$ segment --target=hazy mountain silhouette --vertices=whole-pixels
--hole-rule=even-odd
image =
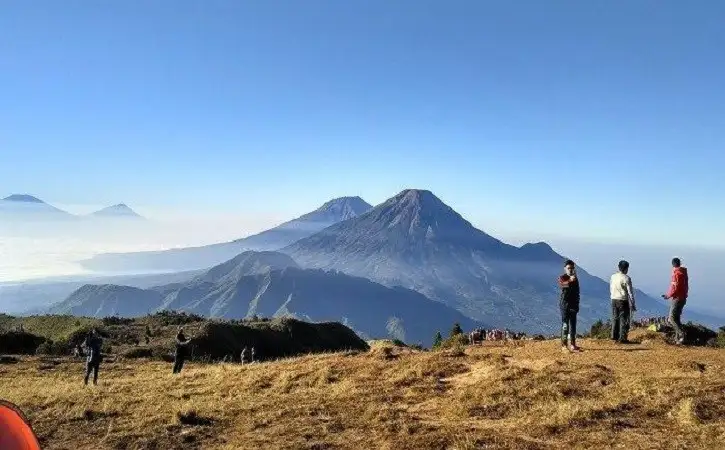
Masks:
[[[38,198],[28,194],[13,194],[1,200],[11,202],[27,203],[31,203],[44,204],[44,202]]]
[[[145,315],[156,310],[161,306],[163,298],[161,294],[152,290],[145,290],[127,286],[111,285],[89,285],[83,286],[71,294],[67,299],[51,308],[49,314],[68,314],[80,316],[98,317],[115,316],[128,317]]]
[[[31,280],[20,283],[0,283],[0,311],[20,315],[27,315],[45,312],[50,305],[56,304],[84,285],[89,284],[107,284],[129,286],[144,289],[160,285],[166,285],[174,283],[187,282],[199,275],[203,271],[189,271],[157,274],[105,276],[75,276],[55,277],[39,280]]]
[[[27,194],[13,194],[0,200],[0,220],[17,221],[48,221],[67,220],[76,218],[75,216],[61,209],[55,207],[34,196]]]
[[[153,251],[130,253],[114,253],[102,254],[81,262],[83,266],[92,270],[118,272],[169,271],[205,269],[230,259],[245,250],[276,250],[317,232],[331,225],[357,216],[373,208],[359,197],[343,197],[329,201],[314,211],[255,235],[229,242],[197,247],[174,249],[163,251]]]
[[[143,217],[137,213],[132,209],[124,203],[120,203],[112,206],[110,206],[94,212],[89,215],[93,217],[110,218],[129,218],[140,219]]]
[[[399,287],[389,288],[366,279],[331,271],[300,269],[287,255],[273,252],[246,252],[233,259],[212,268],[188,282],[140,290],[123,286],[84,286],[59,305],[53,308],[52,312],[93,315],[99,317],[107,312],[121,310],[117,305],[123,302],[128,306],[119,315],[132,316],[143,315],[154,309],[182,310],[210,317],[227,318],[292,316],[311,321],[340,321],[366,337],[385,337],[396,338],[412,343],[422,342],[429,345],[436,330],[446,331],[457,321],[467,330],[478,324],[449,307],[429,299],[417,292]]]
[[[497,326],[532,331],[553,332],[559,328],[558,290],[555,279],[562,272],[564,259],[545,243],[529,244],[519,247],[506,244],[476,228],[429,191],[411,189],[402,192],[363,215],[335,225],[282,249],[303,267],[340,270],[352,275],[365,277],[389,286],[401,286],[415,290],[455,308],[468,316]],[[580,268],[579,273],[583,292],[580,317],[583,326],[611,314],[608,284]],[[638,305],[642,314],[660,314],[665,310],[662,303],[638,291]]]

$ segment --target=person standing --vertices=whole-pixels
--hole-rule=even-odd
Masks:
[[[683,344],[686,336],[681,321],[681,317],[689,292],[689,278],[687,268],[682,267],[680,258],[672,258],[672,265],[673,268],[670,286],[667,293],[662,297],[671,301],[668,319],[675,331],[675,340],[678,345]]]
[[[578,352],[582,350],[576,345],[576,329],[577,315],[579,310],[580,296],[580,287],[575,264],[572,260],[567,260],[564,265],[565,273],[559,277],[558,284],[561,289],[560,300],[560,307],[562,323],[561,340],[562,350],[566,352]]]
[[[188,356],[188,347],[190,340],[186,338],[184,334],[183,327],[179,327],[179,329],[176,338],[176,347],[173,371],[174,374],[180,373],[183,367],[185,360]]]
[[[628,334],[630,327],[631,312],[636,311],[636,307],[633,287],[631,278],[628,274],[629,264],[627,261],[623,260],[618,263],[618,272],[612,275],[610,279],[610,296],[612,304],[612,329],[611,336],[612,340],[622,343],[628,343]]]
[[[85,341],[85,346],[87,350],[87,354],[86,371],[84,380],[84,384],[88,386],[89,379],[92,372],[93,374],[93,384],[97,385],[99,371],[101,359],[102,340],[96,328],[94,328],[88,334]]]

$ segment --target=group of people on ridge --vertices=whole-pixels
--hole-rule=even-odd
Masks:
[[[623,260],[618,263],[618,271],[610,277],[610,296],[612,307],[612,322],[611,339],[619,343],[627,343],[630,324],[631,313],[636,310],[634,290],[631,278],[628,274],[629,268],[629,262]],[[565,273],[559,277],[558,282],[561,289],[560,304],[562,325],[561,337],[562,351],[567,352],[578,352],[582,350],[576,345],[576,326],[580,300],[580,286],[575,263],[571,260],[567,260],[564,265]],[[687,300],[689,288],[689,281],[687,269],[682,266],[679,258],[672,258],[673,267],[670,286],[663,298],[671,301],[669,312],[668,321],[675,331],[675,340],[678,345],[684,344],[685,334],[681,321],[682,312]]]
[[[82,347],[85,347],[86,352],[86,372],[84,381],[87,386],[92,373],[93,377],[93,384],[97,386],[99,368],[102,358],[102,348],[103,340],[98,330],[94,328],[88,334],[83,342],[83,346],[79,343],[74,350],[74,355],[79,356],[85,355]],[[190,358],[190,353],[189,349],[192,338],[186,338],[183,327],[179,327],[175,339],[175,349],[172,373],[176,374],[180,373],[183,368],[185,361]],[[240,355],[240,360],[242,364],[249,362],[255,362],[255,347],[251,347],[251,353],[245,345]]]

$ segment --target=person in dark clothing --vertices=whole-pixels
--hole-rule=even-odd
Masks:
[[[97,330],[93,328],[86,338],[85,345],[87,352],[86,372],[84,382],[86,386],[88,384],[91,373],[93,373],[93,384],[97,385],[98,376],[101,359],[102,340]]]
[[[631,278],[628,274],[629,263],[623,260],[618,263],[618,272],[612,275],[610,279],[610,297],[612,304],[612,326],[611,339],[619,343],[628,343],[628,333],[630,328],[631,312],[636,310],[634,291]]]
[[[182,326],[180,327],[176,337],[176,347],[173,371],[174,374],[180,373],[183,367],[185,361],[188,356],[188,348],[190,340],[185,337]]]
[[[685,342],[685,333],[681,321],[681,314],[686,303],[689,291],[689,278],[687,268],[681,266],[681,262],[679,258],[673,258],[672,263],[673,269],[670,287],[663,298],[671,300],[669,315],[668,319],[670,323],[675,330],[675,336],[676,342],[679,346]]]
[[[559,277],[558,284],[561,289],[560,302],[560,308],[562,321],[561,342],[563,351],[568,352],[578,352],[582,350],[576,345],[576,329],[577,315],[579,310],[580,296],[580,287],[575,264],[572,260],[567,260],[564,265],[565,269],[565,273]]]

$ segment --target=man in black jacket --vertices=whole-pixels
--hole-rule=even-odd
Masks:
[[[93,373],[93,384],[97,386],[98,374],[102,358],[101,354],[102,344],[102,340],[97,330],[96,329],[92,329],[86,338],[85,345],[87,352],[86,372],[84,382],[86,386],[88,384],[91,373]]]
[[[575,264],[572,260],[567,260],[564,265],[565,269],[565,273],[559,277],[558,282],[561,289],[560,302],[560,308],[562,320],[562,329],[561,336],[562,350],[565,352],[578,352],[581,350],[576,345],[576,330],[577,314],[579,310],[580,296],[580,287]]]

